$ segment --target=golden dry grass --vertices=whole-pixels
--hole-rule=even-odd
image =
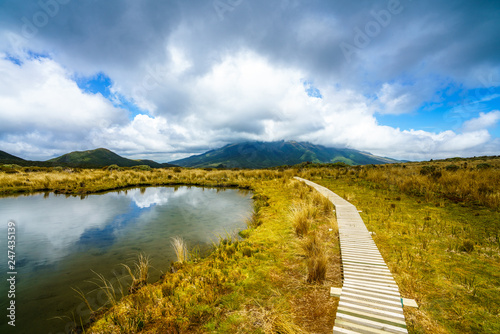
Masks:
[[[338,252],[335,247],[335,234],[330,231],[333,215],[327,204],[308,187],[292,179],[293,173],[267,170],[251,171],[232,171],[180,169],[138,170],[133,169],[103,170],[54,169],[31,171],[23,168],[16,173],[0,173],[0,194],[26,193],[40,191],[51,191],[69,196],[84,196],[89,193],[140,186],[185,185],[183,184],[224,187],[239,187],[253,190],[255,211],[250,220],[247,229],[240,234],[246,238],[224,237],[207,257],[201,260],[198,255],[188,259],[186,247],[179,247],[179,259],[172,274],[166,267],[164,277],[156,284],[143,284],[147,273],[147,258],[138,259],[134,267],[126,269],[133,280],[129,289],[133,293],[121,298],[120,288],[110,286],[109,281],[102,281],[99,287],[109,293],[109,310],[93,310],[97,321],[85,329],[87,333],[178,333],[233,332],[290,333],[309,332],[312,327],[317,333],[330,332],[337,302],[329,297],[329,285],[340,283]],[[321,244],[329,243],[332,247],[325,247],[326,269],[320,280],[309,280],[315,284],[308,283],[308,259],[300,245],[303,239],[296,237],[294,223],[288,213],[292,207],[300,208],[307,220],[309,230],[302,235],[314,232]],[[307,306],[302,302],[315,303],[314,295],[321,295],[327,306],[319,309],[314,305]],[[322,320],[315,320],[318,315]]]

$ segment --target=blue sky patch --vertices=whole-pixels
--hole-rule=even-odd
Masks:
[[[9,55],[7,55],[3,58],[19,66],[21,66],[23,64],[21,60],[19,58]]]
[[[129,119],[131,120],[135,118],[138,114],[147,114],[147,112],[139,108],[136,104],[131,101],[127,99],[121,94],[114,92],[111,90],[113,83],[110,77],[105,74],[101,72],[91,77],[77,77],[75,81],[80,89],[86,93],[91,94],[101,94],[105,98],[109,100],[115,107],[123,109],[129,111]]]
[[[310,81],[304,81],[303,86],[304,84],[305,92],[311,97],[320,98],[322,99],[323,97],[319,89],[313,86],[313,83]]]
[[[436,133],[449,130],[456,132],[461,132],[463,123],[471,119],[479,117],[481,112],[486,113],[496,110],[500,110],[500,87],[493,87],[491,88],[486,88],[467,90],[458,90],[451,94],[443,91],[442,101],[438,103],[428,103],[421,107],[416,113],[396,115],[387,115],[381,114],[376,116],[379,124],[398,128],[402,130],[418,129]],[[498,123],[496,126],[488,129],[490,133],[495,137],[500,137],[500,127]]]

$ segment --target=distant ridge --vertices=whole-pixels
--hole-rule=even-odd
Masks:
[[[276,141],[274,142],[246,142],[234,144],[230,144],[218,149],[208,151],[200,155],[197,155],[170,162],[174,164],[185,167],[214,167],[237,168],[266,168],[287,165],[293,165],[308,161],[314,163],[329,163],[342,162],[351,165],[377,164],[396,163],[401,161],[388,158],[376,156],[369,153],[351,149],[331,148],[306,142],[286,141]]]
[[[23,159],[0,150],[0,162],[4,163],[7,161],[12,163],[19,162],[27,161]]]
[[[55,167],[59,166],[64,167],[93,168],[100,168],[112,165],[117,165],[120,167],[131,167],[145,165],[155,168],[175,167],[177,166],[167,163],[160,163],[150,160],[133,160],[122,157],[115,153],[105,148],[99,148],[99,149],[83,151],[77,151],[65,154],[59,157],[44,161],[35,161],[25,160],[0,150],[0,164],[14,164],[22,166],[39,167]]]
[[[62,155],[62,156],[48,160],[48,162],[64,164],[68,166],[91,167],[102,167],[112,165],[117,165],[120,167],[130,167],[142,165],[147,165],[153,168],[170,167],[175,166],[170,164],[161,164],[151,160],[133,160],[122,157],[115,153],[105,148],[99,148],[94,150],[80,151],[76,151]]]

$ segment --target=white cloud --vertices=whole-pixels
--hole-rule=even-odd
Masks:
[[[37,155],[36,147],[47,143],[49,151],[53,146],[65,147],[69,140],[75,149],[81,146],[78,142],[84,140],[92,129],[112,126],[114,124],[122,124],[127,121],[128,112],[114,107],[112,103],[99,94],[87,94],[81,91],[71,78],[71,74],[56,62],[48,58],[31,58],[25,57],[21,59],[22,64],[18,65],[6,59],[4,55],[0,55],[0,141],[3,145],[8,144],[14,149],[11,153],[29,155]]]
[[[380,108],[379,112],[382,114],[391,114],[396,115],[408,113],[415,113],[424,101],[431,101],[434,97],[435,92],[439,87],[439,83],[433,82],[424,78],[420,78],[417,83],[412,84],[390,83],[384,83],[377,94],[378,101],[380,102]]]
[[[164,55],[155,57],[155,62],[148,62],[148,57],[129,71],[110,70],[114,85],[111,91],[134,101],[150,114],[140,114],[131,120],[127,120],[127,112],[116,108],[102,96],[83,93],[72,80],[73,74],[53,59],[26,59],[21,67],[0,56],[0,146],[6,151],[26,157],[28,153],[41,159],[77,149],[106,147],[126,156],[137,158],[148,158],[163,162],[183,157],[186,153],[196,153],[231,142],[245,140],[272,140],[289,139],[309,141],[328,146],[349,147],[396,158],[416,160],[461,155],[478,155],[488,145],[489,152],[497,147],[491,143],[491,137],[485,129],[496,124],[500,118],[500,112],[481,113],[478,118],[464,123],[464,134],[447,131],[436,133],[419,130],[406,131],[378,124],[376,117],[377,113],[399,114],[415,111],[424,100],[430,101],[438,84],[423,80],[410,84],[394,81],[382,83],[375,100],[356,87],[339,85],[336,80],[314,82],[324,98],[309,97],[303,83],[309,79],[310,73],[299,66],[281,65],[262,54],[246,49],[224,54],[202,73],[192,73],[194,61],[182,47],[171,43],[164,47]],[[316,26],[310,21],[308,31],[327,28],[324,24]]]
[[[500,119],[500,110],[496,110],[487,113],[481,112],[480,113],[478,118],[471,119],[463,123],[463,131],[468,132],[482,130],[493,127],[497,124]]]
[[[78,87],[75,82],[70,79],[70,74],[54,61],[48,58],[30,59],[23,59],[22,65],[17,65],[10,61],[0,57],[0,71],[2,75],[0,82],[0,122],[3,131],[15,128],[25,131],[29,129],[47,130],[86,131],[98,124],[102,126],[108,126],[114,123],[124,121],[124,111],[116,109],[110,102],[99,94],[93,95],[83,93]]]

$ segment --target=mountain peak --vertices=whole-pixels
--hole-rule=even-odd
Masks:
[[[171,163],[186,167],[218,167],[223,166],[227,168],[263,168],[274,167],[284,165],[293,165],[308,161],[315,163],[329,163],[342,162],[352,165],[393,163],[398,161],[393,159],[376,156],[366,152],[343,148],[330,148],[320,145],[316,145],[308,142],[286,141],[263,142],[259,141],[248,141],[239,143],[226,145],[218,149],[212,150],[202,154],[171,162]]]

